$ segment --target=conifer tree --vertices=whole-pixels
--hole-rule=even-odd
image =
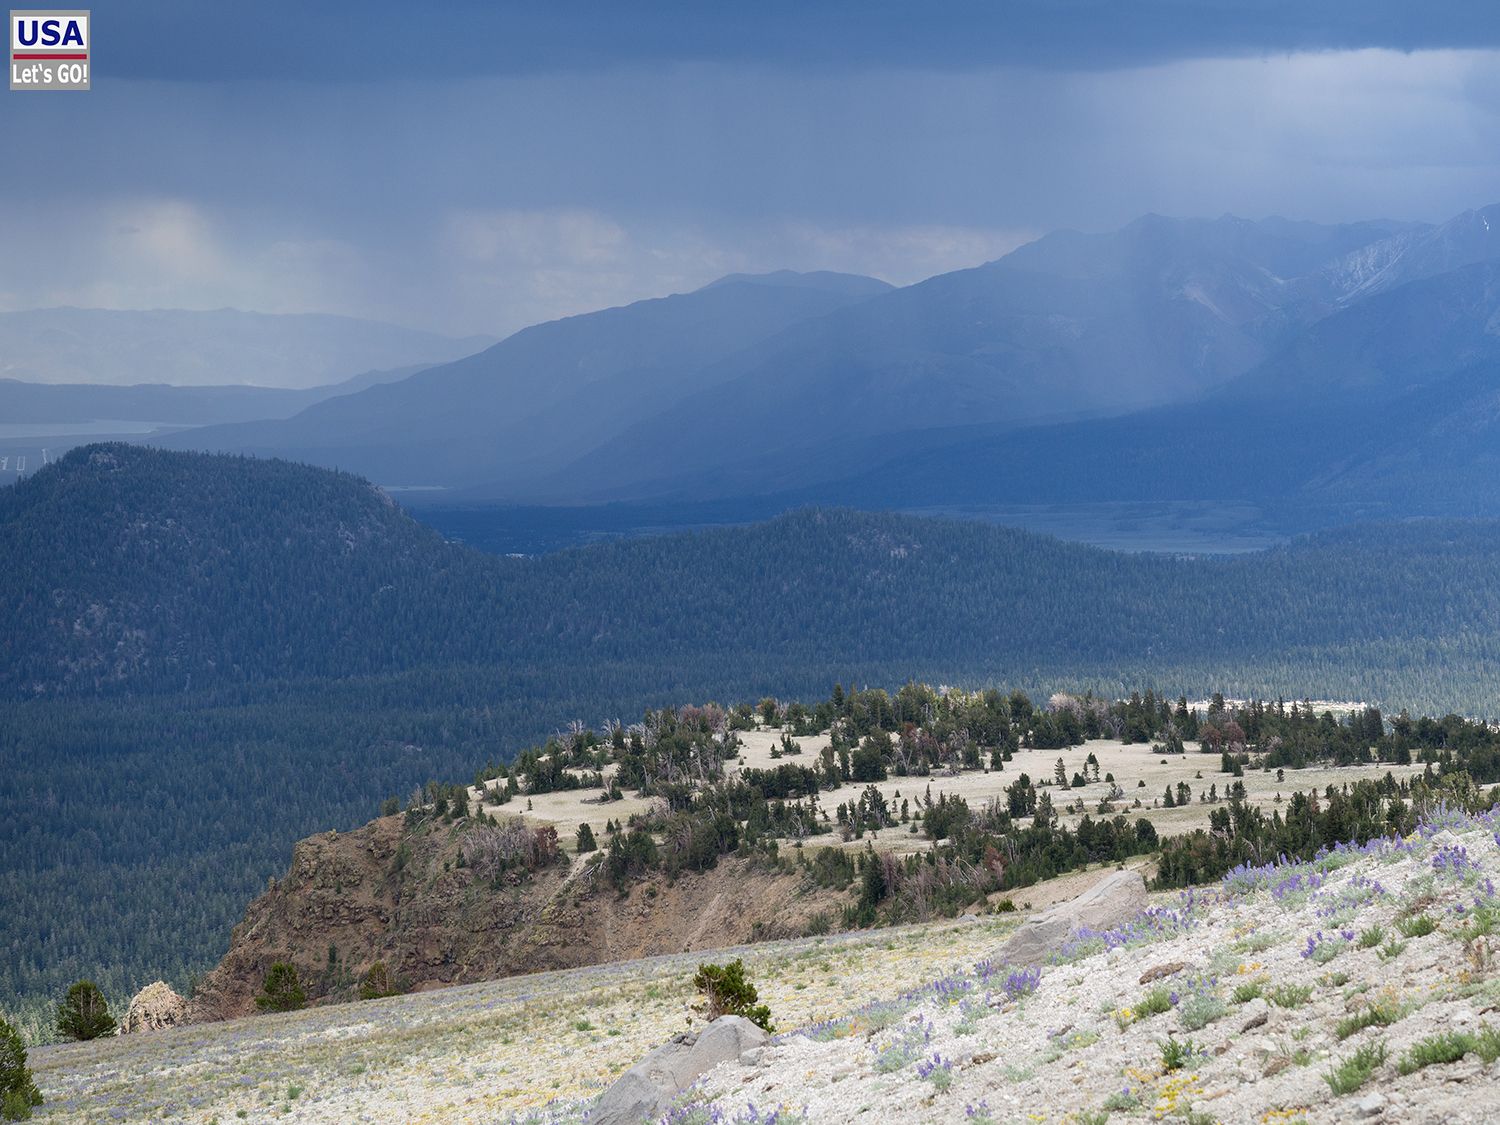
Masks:
[[[58,1005],[56,1023],[59,1034],[79,1041],[90,1040],[112,1034],[117,1030],[116,1020],[109,1014],[107,1001],[95,983],[89,980],[80,980],[70,987],[63,1002]]]
[[[27,1050],[18,1032],[5,1018],[0,1018],[0,1116],[7,1120],[23,1120],[29,1118],[33,1107],[42,1104],[43,1098],[36,1086],[27,1063]]]
[[[295,965],[286,961],[279,961],[272,964],[265,979],[261,995],[256,997],[257,1007],[264,1011],[284,1012],[298,1010],[305,1006],[306,996]]]

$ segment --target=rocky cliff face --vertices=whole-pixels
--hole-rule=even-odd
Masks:
[[[379,819],[351,833],[313,836],[297,844],[287,873],[249,906],[222,961],[202,982],[191,1006],[194,1021],[237,1017],[255,1012],[255,997],[272,962],[294,962],[312,1002],[352,998],[364,973],[379,960],[403,989],[416,990],[663,953],[714,948],[805,933],[810,919],[821,912],[836,918],[847,900],[843,893],[808,888],[801,875],[730,857],[710,872],[641,878],[623,895],[598,883],[580,860],[546,866],[534,872],[489,875],[463,862],[461,842],[472,826],[434,824],[412,833],[395,816]]]

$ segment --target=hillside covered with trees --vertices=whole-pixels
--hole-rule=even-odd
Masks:
[[[790,689],[846,677],[991,675],[1037,687],[1050,678],[1197,690],[1223,685],[1241,694],[1320,693],[1479,711],[1494,684],[1492,638],[1500,613],[1500,523],[1420,521],[1326,532],[1265,553],[1230,559],[1122,555],[994,526],[837,510],[807,510],[749,527],[617,542],[533,559],[495,558],[445,542],[356,477],[279,462],[162,452],[115,445],[83,448],[0,496],[0,537],[10,564],[0,578],[0,609],[12,626],[0,640],[0,692],[14,699],[188,691],[465,666],[556,671],[559,687],[578,669],[622,668],[629,689],[682,688],[677,677],[696,677],[707,688],[728,677]],[[1427,677],[1427,649],[1441,649],[1447,659],[1442,681]]]

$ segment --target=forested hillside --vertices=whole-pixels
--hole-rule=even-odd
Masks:
[[[653,670],[641,685],[692,674],[710,688],[726,676],[793,683],[846,671],[892,667],[992,672],[1029,680],[1039,676],[1154,678],[1172,687],[1232,677],[1236,687],[1272,692],[1310,690],[1482,709],[1500,606],[1500,524],[1423,521],[1329,532],[1268,553],[1227,560],[1122,555],[985,525],[843,511],[804,511],[747,528],[617,542],[533,559],[494,558],[444,541],[355,477],[276,462],[97,445],[78,451],[0,497],[0,532],[11,564],[0,580],[0,609],[13,626],[0,641],[0,687],[13,698],[151,691],[384,674],[459,665],[567,669],[616,665]],[[1437,644],[1455,656],[1441,683],[1424,679],[1418,650]]]
[[[380,799],[432,778],[461,777],[578,718],[592,723],[692,700],[822,695],[833,682],[896,686],[908,679],[1035,690],[1093,686],[1111,696],[1153,686],[1166,692],[1355,697],[1399,708],[1488,712],[1500,686],[1500,525],[1427,522],[1357,528],[1232,561],[1121,555],[981,525],[839,511],[804,511],[751,527],[620,542],[533,559],[497,559],[442,541],[358,478],[281,463],[96,445],[73,453],[0,496],[0,613],[9,624],[0,640],[0,902],[5,995],[48,993],[86,973],[118,991],[163,971],[181,979],[217,956],[232,919],[302,834],[364,822]]]
[[[0,522],[11,566],[0,602],[10,626],[0,638],[0,686],[21,695],[68,691],[185,689],[203,683],[364,673],[467,658],[482,650],[481,633],[467,627],[475,598],[482,598],[496,568],[471,552],[454,548],[404,515],[384,494],[353,477],[271,461],[191,457],[116,446],[85,447],[0,496]]]

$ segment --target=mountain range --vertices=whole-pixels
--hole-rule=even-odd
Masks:
[[[169,447],[269,454],[347,469],[388,484],[422,486],[431,500],[554,503],[771,496],[882,507],[968,502],[1077,503],[1114,498],[1224,499],[1248,494],[1307,510],[1367,503],[1399,515],[1419,511],[1449,480],[1484,478],[1493,443],[1482,420],[1500,329],[1500,205],[1434,225],[1380,221],[1330,225],[1274,219],[1178,220],[1150,214],[1113,233],[1054,232],[992,263],[896,289],[871,279],[832,274],[733,276],[697,291],[534,326],[480,353],[397,382],[320,403],[287,420],[199,429],[162,439]],[[1410,484],[1391,468],[1416,456],[1400,446],[1451,433],[1438,461],[1424,455]],[[1499,512],[1499,497],[1475,502]]]
[[[754,277],[730,276],[697,291],[533,326],[478,354],[341,402],[320,404],[285,422],[216,427],[177,436],[161,443],[170,447],[273,455],[355,471],[381,482],[448,487],[482,485],[555,472],[627,425],[665,410],[694,391],[721,378],[726,361],[789,327],[888,290],[886,283],[850,275],[783,273]]]
[[[1381,516],[1496,514],[1500,506],[1500,263],[1500,257],[1397,286],[1347,305],[1310,326],[1275,355],[1197,401],[1117,417],[1035,428],[1011,435],[983,434],[893,460],[862,473],[802,490],[786,501],[905,507],[1008,503],[1059,504],[1105,501],[1247,501],[1294,510],[1314,525]]]

